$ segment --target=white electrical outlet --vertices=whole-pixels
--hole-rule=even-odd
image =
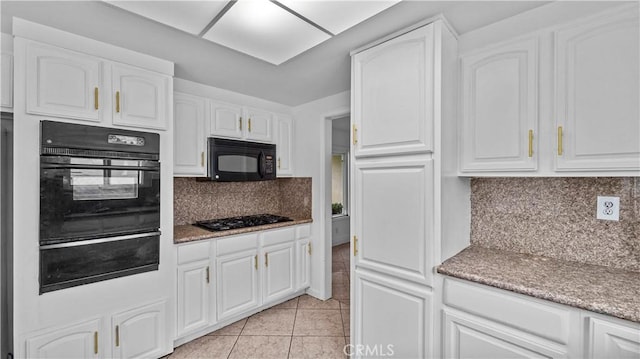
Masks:
[[[597,196],[597,214],[595,218],[605,220],[619,221],[620,197],[613,197]]]

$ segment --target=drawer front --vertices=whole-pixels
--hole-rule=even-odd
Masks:
[[[237,252],[248,250],[254,250],[257,248],[258,240],[258,233],[254,233],[250,234],[228,237],[221,239],[217,239],[216,245],[217,247],[217,255],[218,257]]]
[[[537,300],[526,298],[525,296],[513,294],[502,290],[475,284],[468,284],[455,280],[445,279],[444,294],[444,304],[512,327],[562,344],[569,344],[570,310],[544,304]]]
[[[304,224],[306,225],[301,225],[296,228],[296,239],[300,239],[309,238],[311,235],[311,225],[309,224]]]
[[[182,264],[189,263],[202,260],[208,260],[210,256],[210,250],[211,242],[207,240],[194,243],[190,243],[182,245],[178,247],[178,264]]]
[[[261,234],[261,244],[264,246],[268,246],[276,244],[283,243],[295,240],[295,227],[287,227],[289,228],[279,229],[263,232]]]

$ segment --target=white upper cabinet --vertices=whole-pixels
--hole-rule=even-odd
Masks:
[[[245,138],[249,140],[264,142],[273,142],[273,114],[269,112],[255,108],[245,107],[244,115],[247,120],[247,124],[245,134]]]
[[[521,40],[479,51],[461,58],[462,78],[462,131],[460,144],[461,172],[486,171],[529,171],[537,169],[537,143],[538,41],[536,37]]]
[[[247,124],[243,124],[242,111],[242,107],[237,105],[214,101],[211,105],[210,130],[210,134],[213,136],[220,136],[241,139],[243,136],[243,127]]]
[[[264,110],[216,101],[212,101],[210,123],[210,136],[240,139],[244,139],[257,142],[265,142],[270,143],[274,141],[273,131],[274,115],[270,112]]]
[[[292,161],[293,157],[293,122],[291,116],[283,115],[277,115],[276,118],[277,135],[276,140],[277,162],[277,176],[289,176],[293,175]]]
[[[624,12],[571,26],[555,32],[556,76],[556,121],[558,140],[556,171],[601,170],[640,170],[640,58],[640,29],[637,10]]]
[[[112,64],[112,92],[114,106],[113,111],[113,125],[158,129],[167,129],[167,104],[169,85],[169,77],[133,67],[119,64]]]
[[[205,112],[207,103],[206,99],[186,94],[178,93],[174,93],[174,176],[206,176],[207,172],[207,162],[206,145],[207,141],[205,127]]]
[[[31,114],[52,116],[98,122],[102,120],[105,97],[103,83],[103,62],[97,58],[74,52],[34,42],[28,42],[27,49],[27,63],[26,80],[27,84],[26,111]]]
[[[433,150],[432,140],[433,118],[434,109],[433,86],[434,33],[433,26],[426,26],[392,39],[372,48],[362,51],[352,57],[353,81],[353,117],[354,121],[353,136],[356,157],[379,155],[387,155],[429,152]]]

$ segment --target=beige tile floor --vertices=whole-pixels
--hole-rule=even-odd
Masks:
[[[214,332],[178,347],[168,358],[173,359],[227,358],[250,359],[279,359],[316,358],[321,359],[346,358],[343,349],[349,341],[349,317],[350,313],[349,302],[349,263],[350,257],[349,244],[333,247],[332,256],[332,286],[333,298],[323,301],[304,295],[258,313],[234,323]]]

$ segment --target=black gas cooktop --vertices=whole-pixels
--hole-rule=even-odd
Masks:
[[[195,222],[195,225],[212,231],[222,231],[241,228],[257,226],[282,222],[294,221],[291,218],[268,214],[261,214],[257,215],[234,217]]]

